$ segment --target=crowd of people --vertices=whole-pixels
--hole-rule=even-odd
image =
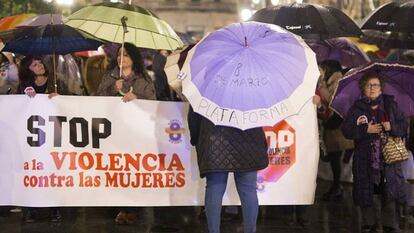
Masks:
[[[399,232],[396,210],[397,206],[408,206],[407,182],[402,170],[402,162],[390,164],[385,163],[380,150],[382,145],[381,134],[385,133],[389,135],[405,138],[409,149],[413,149],[413,130],[409,131],[413,126],[413,120],[409,128],[409,116],[405,116],[393,97],[382,92],[386,84],[380,73],[367,73],[359,81],[361,98],[355,102],[346,116],[341,116],[329,108],[329,103],[332,99],[339,81],[351,67],[343,67],[338,60],[326,60],[319,63],[321,75],[314,102],[317,106],[321,140],[321,160],[330,163],[333,176],[332,187],[321,197],[325,201],[340,201],[343,197],[343,188],[341,184],[341,164],[352,161],[353,183],[353,198],[355,205],[361,207],[362,217],[362,232],[371,232],[381,227],[386,232]],[[257,171],[268,166],[266,138],[261,127],[243,131],[238,129],[215,125],[205,118],[190,109],[188,114],[191,143],[196,147],[200,176],[206,178],[205,211],[209,232],[220,232],[222,200],[226,187],[229,172],[234,172],[236,186],[240,197],[245,233],[255,233],[259,206],[256,190]],[[138,47],[126,42],[123,47],[119,47],[113,57],[107,56],[111,62],[96,90],[92,95],[105,96],[122,96],[122,101],[127,102],[137,99],[160,100],[179,100],[169,86],[163,69],[166,61],[165,50],[143,58]],[[33,99],[38,94],[48,94],[51,99],[57,95],[72,95],[80,93],[72,90],[61,78],[57,79],[43,57],[35,56],[16,57],[8,53],[0,53],[0,94],[24,94]],[[131,224],[137,219],[136,210],[132,208],[120,208],[114,222],[121,224]],[[297,220],[303,225],[307,225],[306,206],[289,206],[285,209],[290,216],[296,211]],[[38,208],[24,208],[23,220],[27,223],[36,221]],[[61,208],[49,208],[52,222],[62,221]],[[381,222],[375,218],[377,209],[381,209]]]
[[[323,200],[332,200],[337,201],[343,199],[343,190],[341,186],[341,163],[348,163],[352,158],[352,196],[355,205],[361,208],[362,224],[361,232],[377,232],[381,229],[385,232],[400,232],[397,208],[405,209],[407,214],[412,214],[413,203],[408,195],[412,195],[412,188],[406,180],[412,178],[404,175],[403,166],[404,161],[400,161],[390,164],[386,163],[382,149],[385,145],[384,134],[388,137],[399,137],[405,140],[407,148],[412,148],[412,134],[413,128],[408,126],[410,119],[413,123],[412,116],[404,116],[403,112],[393,96],[383,93],[386,83],[382,74],[377,72],[367,72],[359,79],[358,84],[361,98],[354,103],[346,116],[340,116],[328,107],[338,83],[347,70],[336,60],[324,60],[320,65],[321,78],[317,93],[320,98],[318,105],[318,115],[320,122],[322,142],[321,161],[330,162],[333,176],[332,186],[323,196]]]

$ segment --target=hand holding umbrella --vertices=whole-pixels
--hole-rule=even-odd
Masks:
[[[128,93],[125,93],[121,90],[123,85],[123,81],[125,81],[122,79],[123,73],[123,68],[124,54],[125,34],[129,32],[128,31],[126,21],[129,19],[125,16],[124,15],[121,19],[121,21],[123,29],[123,39],[120,52],[121,51],[119,68],[120,72],[119,74],[120,80],[117,80],[115,84],[115,87],[120,95],[124,96]],[[133,91],[133,87],[131,86],[128,92],[129,93],[131,93]]]

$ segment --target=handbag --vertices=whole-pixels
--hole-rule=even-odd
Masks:
[[[392,164],[398,162],[407,160],[409,155],[404,143],[401,137],[394,137],[386,135],[387,136],[382,136],[385,138],[385,142],[382,146],[382,153],[384,160],[385,164]]]

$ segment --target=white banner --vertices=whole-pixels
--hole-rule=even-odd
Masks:
[[[205,180],[199,177],[195,151],[189,142],[189,133],[186,118],[189,104],[184,103],[137,100],[124,104],[119,97],[89,97],[59,96],[49,99],[44,95],[37,95],[34,99],[23,95],[7,95],[0,98],[0,205],[35,206],[170,206],[204,205]],[[265,129],[269,145],[269,160],[271,165],[265,170],[259,172],[258,185],[259,202],[263,205],[294,204],[312,204],[314,200],[319,149],[318,142],[316,117],[314,105],[310,101],[298,115],[290,117],[275,126]],[[224,198],[224,205],[240,204],[232,177],[230,177],[227,192]]]

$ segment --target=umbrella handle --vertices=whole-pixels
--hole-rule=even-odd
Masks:
[[[132,85],[129,89],[130,90],[126,93],[121,90],[118,91],[119,94],[123,96],[124,96],[128,93],[132,93],[133,89]]]
[[[124,34],[128,32],[126,21],[128,20],[128,17],[124,16],[121,18],[122,27],[123,25],[123,30]]]
[[[125,34],[128,32],[126,22],[129,19],[125,16],[123,16],[122,18],[121,16],[121,21],[123,28],[123,36],[122,40],[121,55],[120,68],[120,70],[119,77],[122,78],[122,70],[123,60],[124,48],[125,38]]]

